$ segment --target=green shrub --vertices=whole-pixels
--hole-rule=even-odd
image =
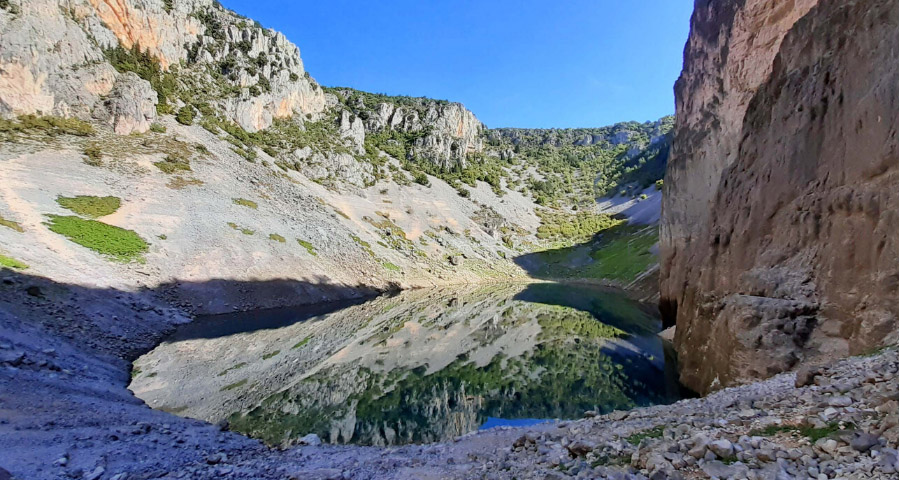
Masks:
[[[258,209],[258,205],[256,202],[242,198],[232,198],[232,202],[237,205],[243,206],[254,209]]]
[[[401,271],[400,267],[390,262],[384,261],[382,264],[385,269],[392,271]]]
[[[93,143],[86,146],[83,152],[86,157],[85,163],[92,166],[98,166],[102,164],[102,152],[98,145]]]
[[[196,111],[193,106],[189,105],[185,105],[178,110],[176,116],[176,121],[184,125],[192,125],[194,121],[196,115]]]
[[[309,254],[313,256],[317,256],[316,250],[314,246],[309,242],[299,238],[296,238],[297,242],[306,249]]]
[[[656,189],[658,190],[662,190],[664,184],[664,180],[662,179],[658,179],[660,180],[656,180],[655,185]]]
[[[132,72],[150,83],[152,88],[156,91],[158,99],[157,110],[159,114],[170,114],[173,108],[170,104],[171,99],[176,98],[177,82],[175,75],[170,72],[163,72],[159,60],[147,51],[142,51],[139,45],[135,43],[131,49],[126,49],[119,45],[104,52],[106,57],[116,70],[120,72]]]
[[[227,225],[233,229],[237,231],[239,231],[245,235],[252,235],[255,233],[254,230],[244,227],[242,227],[232,222],[228,222]]]
[[[261,359],[266,360],[276,356],[280,353],[280,350],[276,350],[271,352],[270,352],[263,355]]]
[[[0,254],[0,267],[4,267],[13,269],[22,270],[29,268],[28,265],[15,259]]]
[[[87,220],[77,216],[48,215],[49,221],[45,223],[51,231],[62,235],[76,243],[108,257],[116,261],[125,262],[142,259],[142,255],[148,250],[148,245],[138,234],[133,231],[110,225],[94,220]]]
[[[281,243],[285,243],[286,239],[282,236],[278,234],[272,233],[270,234],[269,235],[269,239]]]
[[[49,116],[23,115],[14,120],[4,119],[0,119],[0,133],[13,133],[38,132],[53,136],[60,135],[89,136],[96,133],[92,125],[76,118],[66,118]]]
[[[56,200],[60,206],[77,214],[93,218],[97,218],[111,214],[118,210],[121,205],[121,201],[118,197],[110,196],[101,197],[80,195],[81,196],[69,197],[58,196]]]
[[[171,174],[182,171],[192,171],[190,164],[188,160],[177,156],[169,155],[162,161],[155,162],[152,164],[166,174]]]
[[[165,133],[168,129],[163,125],[159,123],[152,123],[150,127],[150,131],[157,133]]]

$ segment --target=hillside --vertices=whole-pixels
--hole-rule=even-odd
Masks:
[[[29,271],[72,283],[89,281],[104,286],[172,284],[172,292],[201,313],[322,300],[337,291],[369,291],[452,283],[524,278],[529,274],[513,261],[517,257],[578,240],[539,234],[539,227],[555,231],[583,224],[599,227],[579,237],[616,225],[602,213],[593,198],[609,191],[638,198],[638,186],[658,179],[672,118],[641,124],[633,122],[599,129],[531,131],[489,130],[460,103],[420,98],[392,97],[349,89],[321,87],[304,68],[298,49],[278,33],[225,9],[214,1],[80,1],[64,5],[45,0],[8,4],[1,12],[0,93],[0,162],[0,217],[9,228],[0,228],[5,263],[31,266]],[[283,280],[283,291],[229,291],[207,279]],[[113,200],[116,207],[91,216],[65,205],[65,197],[84,202]],[[33,30],[47,30],[47,35],[32,39]]]

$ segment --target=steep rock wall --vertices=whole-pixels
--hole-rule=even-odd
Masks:
[[[683,383],[701,392],[778,373],[802,363],[858,353],[897,341],[897,140],[897,1],[696,1],[682,75],[676,85],[676,121],[674,141],[665,184],[661,228],[661,309],[667,324],[677,324],[676,341]]]

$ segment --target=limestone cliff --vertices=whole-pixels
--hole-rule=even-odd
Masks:
[[[110,60],[109,53],[118,48],[143,52],[157,62],[162,74],[177,72],[168,83],[151,83],[159,97],[159,106],[173,110],[182,106],[211,104],[227,119],[252,132],[269,127],[274,119],[321,112],[325,106],[324,92],[305,72],[298,48],[279,33],[266,29],[225,9],[212,0],[75,0],[64,2],[53,0],[9,0],[7,8],[0,8],[0,35],[3,47],[0,51],[0,115],[48,114],[86,118],[93,115],[113,124],[117,133],[145,132],[156,115],[155,104],[144,101],[143,91],[151,89],[146,79],[122,79],[124,72]]]
[[[676,126],[665,183],[661,229],[661,309],[667,323],[677,325],[676,342],[684,384],[701,392],[773,374],[825,358],[856,354],[897,341],[898,183],[897,148],[897,1],[721,1],[697,0],[681,76],[676,85]]]

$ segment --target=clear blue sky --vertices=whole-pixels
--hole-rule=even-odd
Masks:
[[[692,0],[401,0],[393,1],[353,0],[304,1],[271,0],[221,0],[225,6],[280,31],[299,46],[307,71],[325,86],[347,86],[363,90],[394,95],[424,96],[462,102],[490,127],[597,127],[625,120],[649,121],[674,112],[673,85],[682,67],[682,53],[688,31]]]

